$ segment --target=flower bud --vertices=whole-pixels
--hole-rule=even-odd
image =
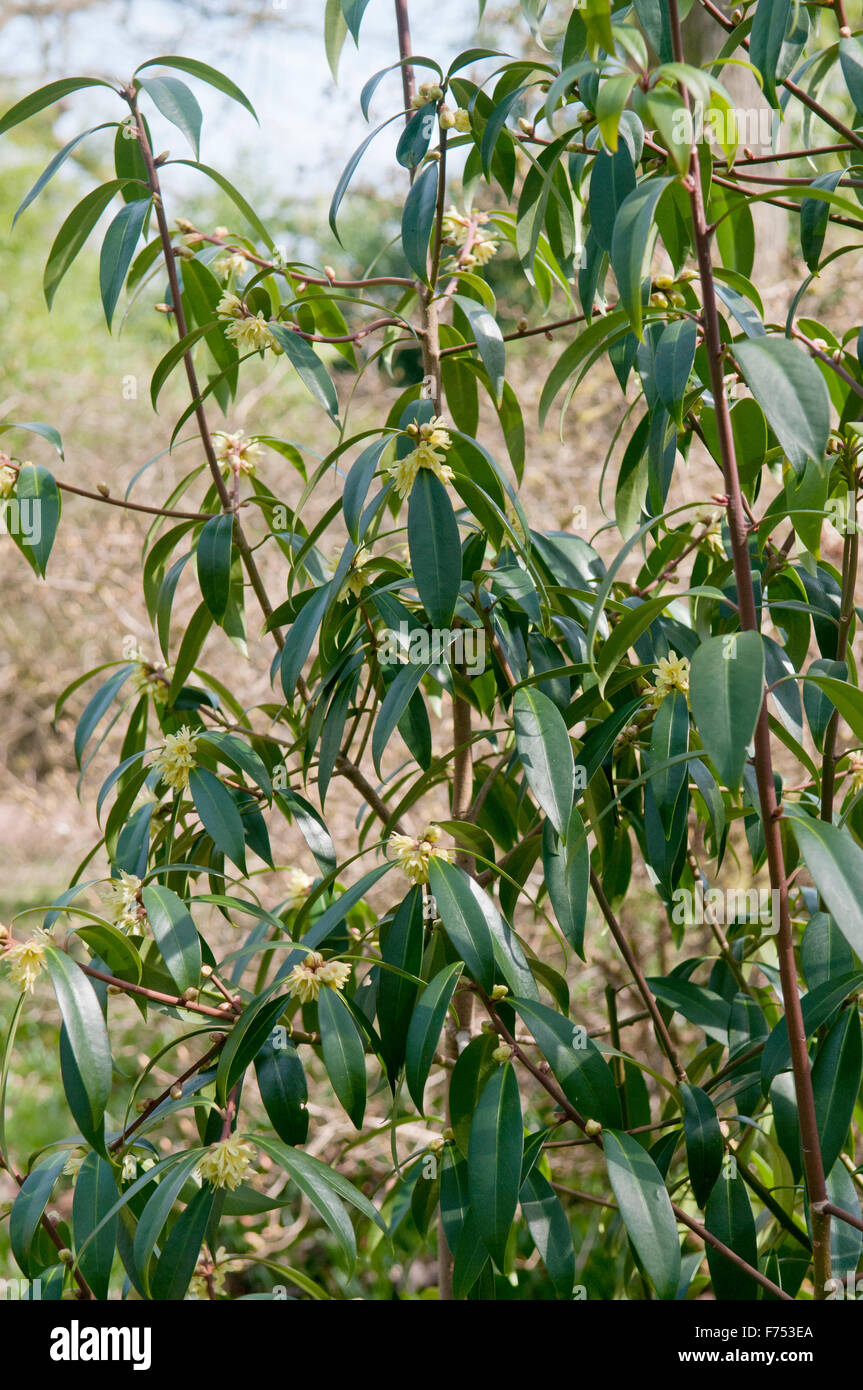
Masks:
[[[183,1095],[183,1087],[179,1084],[174,1084],[170,1090],[170,1097],[175,1100],[181,1099]]]
[[[71,1250],[67,1248],[62,1248],[58,1253],[58,1260],[62,1263],[66,1265],[72,1264],[74,1258]]]
[[[191,1002],[197,1000],[200,991],[194,987],[188,987],[181,996],[184,1001]]]
[[[493,1001],[499,1001],[506,997],[509,992],[508,987],[502,984],[494,986],[490,996]]]
[[[591,1137],[595,1137],[602,1133],[602,1126],[600,1122],[594,1119],[589,1119],[585,1125],[585,1134]]]
[[[208,964],[203,964],[200,971],[202,978],[209,979],[213,974],[213,968]]]

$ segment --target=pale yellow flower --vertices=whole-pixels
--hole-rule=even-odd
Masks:
[[[297,866],[286,870],[285,879],[287,889],[285,906],[292,910],[297,908],[301,905],[313,883],[313,878]]]
[[[325,986],[342,991],[351,973],[351,965],[333,960],[327,962],[319,952],[309,952],[303,961],[295,964],[288,977],[288,992],[298,997],[303,1004],[312,1002],[318,998],[321,986]]]
[[[469,261],[476,264],[485,265],[497,252],[499,248],[499,242],[492,238],[477,236],[473,242],[468,256],[464,258],[465,262]]]
[[[128,1182],[135,1180],[137,1173],[137,1160],[133,1154],[126,1154],[123,1159],[121,1171],[121,1181]]]
[[[346,592],[356,598],[360,597],[367,584],[366,578],[362,572],[362,566],[370,557],[368,550],[365,546],[360,546],[356,551],[344,580],[340,592]],[[343,549],[337,549],[331,556],[327,566],[329,574],[334,578],[342,557]]]
[[[79,1151],[73,1149],[70,1153],[62,1170],[61,1176],[76,1177],[84,1161],[85,1155]]]
[[[688,697],[690,662],[684,657],[679,657],[672,651],[669,658],[661,658],[654,670],[655,681],[649,692],[648,703],[656,709],[664,698],[673,691],[678,691]]]
[[[257,350],[275,349],[278,345],[261,310],[256,314],[238,318],[232,318],[225,331],[226,337],[236,342],[239,349]]]
[[[216,1187],[227,1187],[234,1190],[241,1182],[257,1153],[253,1145],[242,1139],[239,1134],[235,1133],[212,1145],[202,1159],[199,1169],[202,1178]]]
[[[857,752],[853,752],[848,755],[848,771],[849,775],[848,782],[851,791],[856,794],[863,791],[863,753]]]
[[[421,83],[412,99],[411,105],[414,110],[418,109],[432,101],[441,101],[444,94],[442,88],[436,83],[426,82],[428,83]]]
[[[227,1270],[221,1266],[227,1257],[226,1247],[221,1247],[217,1250],[214,1261],[205,1255],[200,1257],[196,1265],[195,1272],[190,1282],[187,1298],[194,1299],[208,1299],[223,1293],[227,1278]]]
[[[144,785],[132,804],[131,810],[133,814],[142,807],[146,805],[158,805],[159,799],[155,792],[150,788]]]
[[[136,669],[132,679],[135,689],[141,694],[160,697],[164,700],[169,685],[168,668],[153,665],[138,655],[136,659]]]
[[[248,265],[247,259],[244,253],[238,250],[234,251],[214,261],[214,268],[221,276],[225,278],[232,274],[240,274],[244,273]]]
[[[439,125],[442,130],[446,130],[454,128],[455,122],[455,117],[453,112],[449,106],[444,104],[439,107],[438,113]]]
[[[451,863],[452,854],[450,850],[436,847],[442,834],[440,827],[431,823],[420,836],[414,837],[404,834],[396,833],[390,837],[389,842],[395,861],[413,885],[428,883],[430,860],[434,857]]]
[[[188,726],[182,726],[178,733],[166,735],[164,746],[153,765],[167,785],[182,792],[189,784],[189,772],[194,763],[197,741]]]
[[[241,429],[233,433],[214,432],[213,437],[217,461],[226,477],[233,471],[250,477],[255,473],[258,460],[263,452],[262,446],[253,438],[247,438]]]
[[[4,499],[9,497],[14,493],[17,477],[17,471],[8,465],[4,465],[0,467],[0,499]]]
[[[453,469],[446,464],[443,451],[450,447],[451,441],[448,432],[442,428],[438,419],[419,427],[413,426],[412,437],[418,437],[417,447],[400,459],[396,459],[388,465],[386,471],[392,479],[399,496],[403,500],[409,496],[421,468],[430,469],[444,485],[450,483],[454,477]]]
[[[221,319],[236,320],[242,317],[244,312],[242,300],[234,293],[225,291],[216,307],[216,315]]]
[[[469,112],[464,108],[458,107],[454,113],[454,124],[455,128],[458,133],[469,133],[471,129],[470,118]]]
[[[105,915],[121,930],[137,929],[146,918],[146,913],[137,896],[143,882],[134,875],[121,871],[120,881],[112,880],[110,885],[104,885],[101,891],[105,906]]]
[[[51,939],[41,928],[37,928],[32,936],[24,942],[17,943],[6,951],[0,959],[8,966],[11,981],[22,993],[32,993],[38,976],[44,967],[45,947]]]

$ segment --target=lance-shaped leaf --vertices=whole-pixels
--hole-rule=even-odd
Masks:
[[[366,1105],[366,1077],[364,1045],[356,1023],[348,1007],[337,990],[323,985],[318,996],[318,1015],[321,1034],[323,1058],[327,1073],[336,1095],[357,1129],[361,1127]]]
[[[31,1260],[31,1249],[40,1225],[41,1218],[50,1199],[54,1187],[70,1155],[65,1147],[61,1152],[50,1155],[29,1172],[15,1198],[9,1218],[9,1239],[13,1255],[20,1268],[29,1279],[40,1266]]]
[[[446,630],[450,626],[461,582],[461,548],[458,526],[450,499],[443,484],[428,468],[421,468],[410,494],[408,517],[408,540],[411,565],[421,601],[432,627]]]
[[[621,1121],[620,1101],[611,1069],[583,1027],[579,1027],[549,1006],[517,997],[513,1003],[524,1024],[530,1031],[570,1103],[587,1119],[595,1119],[604,1125],[617,1126]]]
[[[838,827],[807,815],[798,808],[786,807],[786,814],[802,855],[818,890],[837,926],[857,956],[863,958],[863,853],[847,827]]]
[[[438,185],[438,165],[433,161],[421,171],[412,186],[404,205],[401,226],[402,245],[409,267],[418,278],[425,282],[428,276],[427,263],[430,237],[435,214]]]
[[[245,842],[242,817],[230,792],[216,776],[205,767],[193,767],[190,772],[189,786],[194,804],[203,825],[216,847],[245,873]]]
[[[454,301],[466,316],[491,384],[493,400],[499,405],[501,403],[505,377],[506,357],[504,340],[498,323],[488,308],[463,295],[455,295]]]
[[[111,327],[114,312],[146,218],[151,206],[151,198],[147,197],[127,202],[108,227],[101,249],[99,277],[101,297],[108,327]]]
[[[548,1180],[534,1166],[522,1184],[519,1195],[522,1212],[534,1243],[551,1280],[557,1299],[564,1301],[571,1298],[575,1276],[575,1257],[569,1221],[558,1197]]]
[[[760,0],[755,9],[750,38],[750,58],[762,75],[764,95],[773,107],[779,110],[779,101],[776,90],[777,70],[795,0]]]
[[[162,885],[152,885],[142,888],[142,898],[150,926],[169,974],[180,992],[200,985],[201,951],[200,940],[192,918],[184,902],[173,891]]]
[[[721,1171],[723,1159],[723,1141],[718,1119],[714,1106],[708,1095],[701,1088],[685,1083],[679,1083],[684,1107],[684,1133],[689,1174],[695,1199],[699,1206],[704,1206]]]
[[[52,945],[45,948],[45,962],[55,991],[69,1046],[86,1099],[91,1130],[98,1133],[102,1126],[105,1108],[110,1095],[112,1076],[112,1060],[106,1024],[97,996],[89,979],[72,959]]]
[[[179,79],[168,76],[136,79],[140,86],[152,100],[163,116],[187,137],[197,160],[200,156],[200,136],[202,121],[201,109],[192,91]]]
[[[118,1193],[113,1166],[96,1153],[90,1152],[77,1172],[73,1199],[73,1227],[76,1247],[80,1249],[88,1241],[79,1261],[80,1271],[99,1300],[107,1300],[109,1292],[109,1282],[116,1242],[117,1216],[110,1217],[103,1225],[99,1225],[116,1202]],[[98,1227],[98,1233],[89,1240]]]
[[[531,791],[559,834],[563,835],[568,824],[574,796],[574,762],[569,734],[562,715],[549,697],[532,688],[524,687],[513,696],[513,712],[517,751]]]
[[[216,622],[220,622],[227,609],[230,592],[232,543],[234,519],[229,513],[211,518],[203,527],[199,537],[196,552],[198,577],[204,602]]]
[[[419,998],[413,1012],[406,1040],[405,1073],[409,1092],[419,1111],[423,1113],[423,1098],[425,1083],[432,1063],[449,1006],[463,967],[460,961],[443,968],[426,986]]]
[[[544,824],[542,842],[542,858],[545,881],[554,915],[567,941],[584,961],[584,934],[586,922],[590,871],[589,849],[582,819],[577,808],[572,807],[567,834],[567,843],[577,846],[571,856],[564,850],[548,819]]]
[[[720,779],[732,792],[739,787],[748,748],[754,734],[762,702],[764,681],[764,654],[760,635],[753,631],[706,639],[697,649],[692,660],[690,678],[690,702],[697,730]]]
[[[620,303],[626,309],[634,332],[641,339],[643,319],[642,295],[645,263],[652,249],[656,237],[655,218],[657,206],[665,190],[673,180],[669,178],[652,178],[642,183],[627,196],[619,207],[614,225],[611,249],[611,261],[618,287]]]
[[[820,1046],[812,1070],[812,1083],[824,1171],[829,1174],[836,1163],[847,1138],[863,1075],[863,1039],[857,1007],[848,1007],[840,1016]]]
[[[303,1065],[296,1047],[287,1040],[281,1047],[271,1035],[259,1050],[254,1059],[255,1071],[261,1097],[270,1122],[279,1138],[289,1145],[304,1144],[308,1135],[309,1117],[306,1107],[308,1092]]]
[[[830,430],[830,399],[826,383],[818,367],[801,347],[785,337],[766,336],[735,343],[733,351],[747,385],[760,406],[798,476],[803,472],[808,459],[822,466]]]
[[[438,856],[432,856],[429,865],[429,887],[434,896],[438,912],[448,936],[473,977],[489,993],[494,983],[494,952],[492,939],[484,913],[471,891],[468,878],[462,869],[445,861]]]
[[[404,1062],[407,1031],[420,986],[406,976],[419,976],[422,963],[424,935],[421,887],[415,886],[410,890],[400,906],[382,939],[381,952],[383,963],[396,968],[381,970],[378,991],[377,1015],[383,1055],[391,1081],[396,1077]]]
[[[715,1184],[706,1206],[705,1223],[707,1230],[751,1266],[757,1268],[758,1260],[756,1229],[747,1190],[741,1177],[724,1177]],[[749,1275],[742,1271],[725,1256],[708,1243],[707,1256],[715,1297],[721,1300],[754,1300],[757,1296],[757,1286]]]
[[[253,106],[242,90],[229,78],[218,70],[199,60],[175,56],[162,56],[147,61],[139,66],[137,73],[154,66],[171,67],[194,76],[220,91],[247,109],[257,122],[257,116]]]
[[[338,423],[338,399],[331,377],[312,345],[297,332],[283,324],[271,323],[270,330],[284,350],[286,356],[311,394],[325,410],[334,422]]]
[[[679,1241],[674,1213],[661,1175],[652,1159],[634,1137],[622,1132],[604,1130],[603,1143],[609,1178],[626,1230],[643,1268],[661,1299],[675,1299],[680,1276],[681,1262]]]
[[[471,1126],[468,1159],[468,1184],[470,1204],[483,1243],[500,1270],[504,1270],[506,1243],[518,1203],[523,1151],[523,1122],[518,1085],[513,1066],[509,1061],[495,1071],[482,1092]]]
[[[14,499],[0,505],[0,519],[16,545],[39,577],[45,578],[48,560],[55,540],[61,510],[60,493],[52,473],[45,466],[28,463],[19,469]]]
[[[678,424],[682,426],[682,407],[685,391],[694,362],[697,343],[697,327],[695,321],[690,319],[678,319],[665,326],[661,334],[655,355],[654,372],[656,387],[661,401]]]
[[[179,1301],[183,1299],[195,1270],[217,1194],[211,1187],[207,1186],[198,1191],[175,1222],[162,1248],[152,1279],[152,1296],[155,1301]]]

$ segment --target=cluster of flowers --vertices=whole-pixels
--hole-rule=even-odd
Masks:
[[[397,833],[390,837],[389,844],[395,861],[413,885],[428,884],[430,860],[434,857],[451,863],[452,855],[450,850],[437,846],[442,834],[440,826],[431,823],[419,836],[413,837],[407,834]]]
[[[445,451],[451,447],[451,438],[440,416],[420,425],[412,423],[407,426],[406,433],[417,445],[403,457],[395,460],[388,466],[387,470],[401,499],[406,499],[410,494],[421,468],[429,468],[444,485],[453,481],[453,470],[445,462]]]
[[[444,238],[458,246],[465,247],[472,230],[472,237],[469,247],[459,258],[461,265],[466,268],[485,265],[499,250],[499,240],[480,231],[488,222],[488,215],[481,211],[470,216],[461,213],[451,204],[443,219],[442,230]]]
[[[241,429],[233,433],[213,432],[213,438],[217,460],[225,477],[237,474],[251,477],[255,474],[258,461],[263,451],[262,445],[253,437],[247,438]]]
[[[216,316],[227,324],[225,331],[226,337],[234,341],[240,350],[255,350],[263,352],[269,349],[280,355],[283,350],[272,332],[262,311],[253,314],[248,310],[239,296],[227,290],[222,296],[216,307]]]
[[[441,129],[454,129],[459,133],[467,133],[471,130],[469,113],[466,109],[459,107],[454,111],[443,102],[444,94],[443,90],[437,83],[427,82],[419,85],[411,104],[415,111],[433,102],[438,104],[438,116]]]

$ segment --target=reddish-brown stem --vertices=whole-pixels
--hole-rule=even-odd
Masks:
[[[790,1046],[812,1229],[815,1296],[824,1299],[830,1274],[830,1217],[824,1210],[827,1193],[817,1125],[805,1029],[798,990],[786,871],[778,817],[767,702],[764,698],[755,733],[755,767],[771,887],[777,895],[779,924],[777,944],[782,994]],[[687,184],[702,291],[705,338],[727,500],[727,516],[742,629],[758,632],[758,624],[749,552],[748,529],[740,485],[732,426],[724,381],[723,350],[713,272],[710,235],[706,218],[697,152],[693,147]],[[674,60],[684,62],[684,54],[678,0],[668,0]],[[682,99],[688,103],[687,91],[681,87]]]

